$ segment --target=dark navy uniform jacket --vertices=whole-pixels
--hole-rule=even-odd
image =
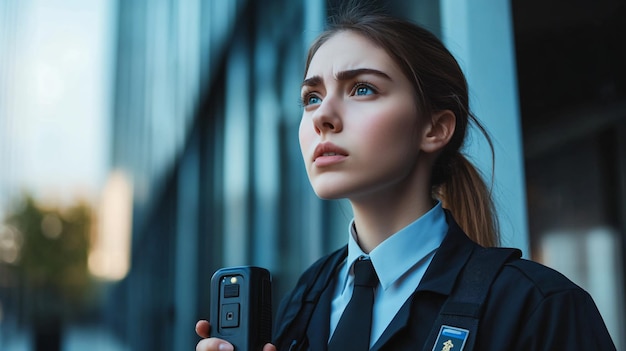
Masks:
[[[570,350],[616,350],[595,304],[589,294],[556,271],[529,260],[517,259],[506,264],[492,284],[476,338],[475,350],[485,351],[494,350]],[[415,292],[407,301],[371,350],[422,350],[442,306],[452,291],[456,281],[476,244],[467,237],[450,216],[448,216],[449,230]],[[329,336],[329,317],[334,283],[313,278],[310,273],[324,264],[322,271],[331,277],[348,253],[345,247],[321,259],[305,272],[291,293],[284,298],[277,313],[274,342],[279,351],[308,349],[314,351],[325,350]],[[294,317],[302,305],[307,289],[312,286],[326,287],[320,297],[314,304],[312,316],[304,335],[286,335],[284,331],[294,327],[293,323],[306,323]]]

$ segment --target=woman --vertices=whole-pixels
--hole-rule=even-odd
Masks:
[[[443,340],[440,329],[433,326],[445,302],[455,292],[462,277],[478,275],[467,262],[485,247],[496,246],[499,242],[490,193],[475,168],[460,152],[470,123],[485,131],[469,111],[466,81],[455,59],[435,36],[412,23],[382,15],[345,14],[312,44],[309,52],[301,94],[304,108],[299,133],[301,149],[310,183],[318,196],[325,199],[348,198],[354,213],[347,247],[322,259],[304,274],[291,294],[284,299],[276,317],[278,327],[272,344],[265,345],[264,351],[319,349],[433,350],[436,343],[442,350],[457,350],[470,339],[476,350],[596,350],[615,349],[602,320],[590,296],[557,272],[535,263],[514,257],[503,265],[494,281],[481,283],[489,296],[482,306],[478,332],[460,328],[461,337]],[[352,313],[351,298],[361,290],[361,283],[355,284],[355,266],[366,260],[373,266],[373,296],[354,310],[373,308],[368,317],[345,322]],[[197,350],[231,350],[233,346],[214,337],[199,341]],[[208,337],[210,327],[205,320],[195,326],[199,336]],[[320,289],[307,313],[306,291]],[[356,325],[365,319],[365,329],[355,336]]]

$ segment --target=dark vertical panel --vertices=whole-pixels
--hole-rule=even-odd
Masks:
[[[184,150],[179,168],[177,187],[178,191],[177,204],[174,210],[176,215],[176,230],[172,232],[175,244],[170,251],[174,258],[173,289],[174,293],[175,317],[173,342],[175,346],[181,349],[193,350],[197,338],[190,332],[187,321],[195,320],[199,292],[197,271],[199,267],[198,235],[200,235],[199,226],[199,207],[200,196],[199,187],[200,183],[199,152],[199,130],[193,130],[189,138],[189,142]]]
[[[616,131],[617,147],[615,151],[617,172],[617,185],[615,193],[618,194],[615,205],[616,207],[617,225],[621,234],[622,260],[622,270],[625,276],[623,280],[624,285],[622,291],[626,291],[626,264],[626,112],[625,110],[623,121],[617,126]]]
[[[173,257],[175,241],[173,239],[176,232],[176,224],[175,209],[177,204],[176,174],[172,174],[169,178],[167,190],[157,199],[158,203],[142,231],[144,233],[132,248],[131,270],[127,278],[128,310],[126,325],[128,332],[128,343],[132,349],[170,350],[172,343],[172,334],[174,319],[174,297],[173,293],[174,279],[174,264]]]
[[[210,280],[212,273],[220,267],[223,259],[222,249],[223,245],[223,203],[224,199],[223,186],[223,175],[224,153],[222,152],[224,124],[224,61],[218,67],[216,76],[210,87],[211,96],[202,103],[198,111],[198,117],[196,127],[199,131],[200,137],[200,179],[199,190],[200,194],[199,209],[198,258],[198,290],[199,288],[197,319],[205,319],[209,317],[210,286]]]
[[[607,228],[618,233],[622,239],[620,261],[623,265],[612,270],[615,279],[624,282],[626,223],[626,209],[624,131],[626,120],[626,71],[621,63],[626,60],[626,28],[623,18],[626,14],[626,3],[620,0],[604,0],[591,2],[512,0],[519,82],[520,102],[526,159],[529,224],[531,245],[537,253],[544,234],[553,230],[571,234],[572,245],[585,250],[584,244],[592,238],[588,233],[596,228]],[[590,268],[583,257],[577,257],[579,274],[584,276]],[[613,292],[618,299],[625,289]],[[616,328],[614,317],[609,327]],[[623,310],[618,312],[623,320],[625,314]]]

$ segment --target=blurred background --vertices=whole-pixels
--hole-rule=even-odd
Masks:
[[[301,109],[298,101],[306,49],[341,1],[313,0],[0,0],[0,350],[29,350],[193,350],[198,339],[194,331],[195,321],[209,315],[209,282],[214,271],[223,266],[254,265],[266,267],[273,272],[275,305],[310,263],[344,243],[351,208],[345,203],[318,200],[310,189],[300,155],[297,132]],[[494,137],[497,156],[492,170],[490,151],[478,135],[472,138],[467,150],[485,174],[493,176],[504,245],[522,248],[526,257],[556,268],[592,294],[618,347],[625,347],[626,130],[626,4],[621,0],[577,1],[503,0],[381,0],[376,3],[435,32],[454,53],[468,76],[472,108]]]

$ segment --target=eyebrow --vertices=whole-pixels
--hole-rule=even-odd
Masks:
[[[370,74],[378,76],[384,78],[388,80],[392,80],[387,74],[381,71],[375,69],[365,68],[359,68],[361,69],[356,69],[337,72],[336,76],[335,74],[336,79],[340,81],[352,79],[360,75],[366,74]],[[316,86],[323,83],[323,78],[318,75],[305,79],[302,84],[302,87],[307,86]]]

